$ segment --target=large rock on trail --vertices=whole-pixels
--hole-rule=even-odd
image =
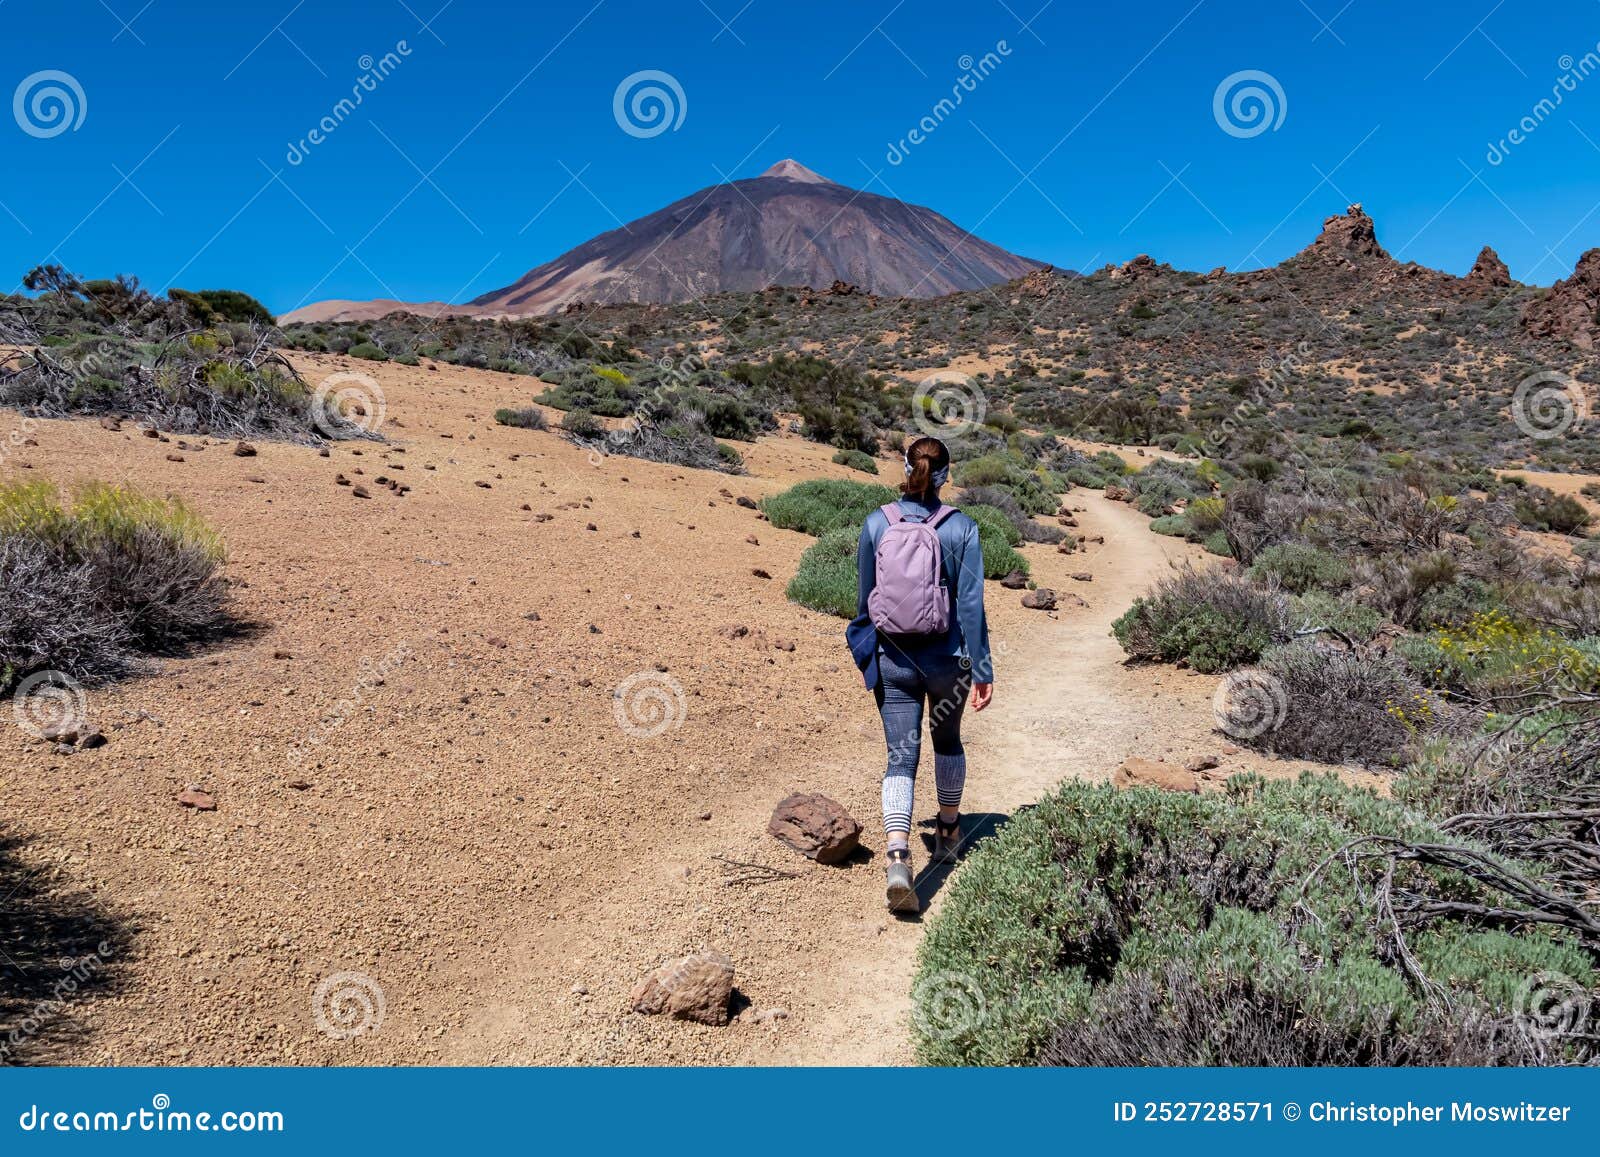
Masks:
[[[728,1010],[735,974],[732,959],[720,952],[708,950],[660,966],[640,980],[630,996],[630,1004],[635,1011],[647,1014],[666,1014],[673,1018],[720,1026],[728,1023]]]
[[[780,801],[769,820],[768,832],[795,850],[821,864],[839,863],[849,857],[858,847],[861,825],[836,801],[819,793],[795,793]]]
[[[1056,609],[1058,602],[1058,598],[1055,591],[1049,588],[1040,587],[1022,596],[1022,607],[1048,611]]]

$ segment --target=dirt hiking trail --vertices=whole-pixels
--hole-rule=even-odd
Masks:
[[[883,910],[879,784],[884,756],[881,727],[871,699],[846,666],[837,677],[850,683],[855,700],[839,727],[849,742],[805,769],[805,751],[774,752],[792,769],[786,787],[744,792],[721,805],[748,836],[735,844],[697,838],[703,829],[667,817],[668,839],[643,857],[637,873],[593,907],[577,935],[539,933],[510,956],[545,959],[558,939],[568,947],[583,1010],[609,963],[629,956],[628,938],[660,942],[671,927],[683,952],[710,945],[735,954],[739,989],[752,1003],[737,1023],[722,1031],[606,1013],[607,1028],[585,1048],[569,1037],[567,1058],[603,1062],[702,1062],[805,1064],[912,1064],[908,1027],[915,955],[926,919],[938,911],[949,872],[929,872],[921,835],[913,838],[925,911],[920,919],[899,919]],[[966,813],[1004,817],[1069,777],[1104,781],[1127,755],[1178,758],[1220,750],[1224,739],[1212,731],[1212,679],[1164,668],[1127,666],[1109,626],[1155,579],[1200,551],[1181,540],[1151,534],[1142,515],[1095,492],[1079,490],[1067,502],[1080,508],[1078,534],[1106,540],[1069,557],[1030,549],[1037,580],[1062,594],[1062,610],[1050,613],[1020,609],[1020,594],[990,583],[987,591],[996,656],[997,697],[990,709],[963,722],[969,765]],[[763,833],[772,806],[787,787],[833,793],[862,821],[871,861],[821,868],[799,860]],[[504,995],[462,1035],[454,1061],[550,1059],[529,1037],[538,1033],[514,993],[529,986],[529,973],[511,962],[507,979],[489,985]],[[753,887],[729,886],[709,858],[713,855],[774,865],[801,875]],[[918,784],[918,815],[932,815],[931,753],[925,742]],[[841,623],[823,619],[816,625],[844,659]],[[600,982],[619,995],[640,971],[633,967]],[[1220,773],[1259,765],[1255,756],[1228,757]],[[785,1015],[761,1023],[760,1014],[776,1009]]]

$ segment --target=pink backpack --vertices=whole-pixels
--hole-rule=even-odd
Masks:
[[[936,528],[957,509],[943,504],[924,522],[908,521],[897,502],[880,507],[889,522],[876,547],[876,583],[868,598],[868,615],[878,630],[891,634],[941,634],[949,628],[949,592],[942,584],[942,549]]]

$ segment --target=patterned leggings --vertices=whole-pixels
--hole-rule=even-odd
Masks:
[[[971,675],[956,656],[916,657],[914,661],[888,645],[879,654],[880,682],[874,693],[882,719],[889,756],[882,789],[883,820],[890,847],[908,847],[925,706],[933,744],[936,791],[940,807],[960,806],[965,782],[966,762],[960,735],[961,718],[971,685]]]

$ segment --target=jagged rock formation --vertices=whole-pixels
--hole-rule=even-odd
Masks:
[[[1477,290],[1507,289],[1513,286],[1514,282],[1505,263],[1491,247],[1486,245],[1481,250],[1472,268],[1465,279],[1469,286]]]
[[[1565,340],[1585,350],[1594,349],[1600,336],[1600,247],[1586,251],[1579,259],[1571,276],[1554,284],[1549,290],[1526,304],[1521,319],[1524,330],[1532,337]]]
[[[1332,265],[1352,269],[1373,261],[1394,262],[1392,257],[1377,240],[1374,223],[1359,202],[1349,206],[1345,214],[1327,218],[1317,239],[1297,256],[1297,260]]]

